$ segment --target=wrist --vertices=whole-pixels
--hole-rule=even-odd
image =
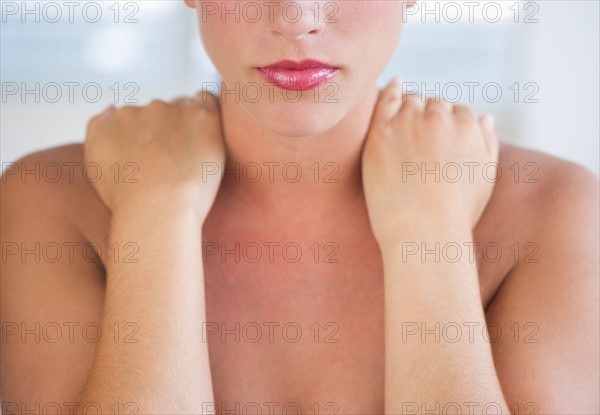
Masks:
[[[415,220],[396,226],[390,226],[386,235],[381,237],[376,237],[384,262],[398,257],[398,255],[406,255],[411,253],[415,249],[421,250],[440,249],[451,246],[469,247],[474,239],[471,227],[467,225],[462,225],[458,222],[451,225],[445,225],[422,220]]]
[[[192,216],[198,225],[202,226],[212,203],[202,203],[201,189],[193,186],[185,186],[181,185],[167,189],[155,187],[151,189],[147,189],[142,192],[132,192],[128,193],[114,202],[112,210],[112,214],[113,218],[125,217],[130,219],[133,218],[142,218],[145,220],[153,221],[157,220],[164,221],[169,221],[181,217],[185,217],[188,213],[192,213]]]
[[[384,272],[386,287],[398,287],[398,281],[417,283],[417,285],[430,294],[439,290],[447,291],[449,286],[465,288],[466,284],[475,288],[479,283],[478,277],[476,244],[473,240],[472,233],[458,229],[446,230],[434,230],[416,229],[406,233],[403,237],[390,240],[380,248]],[[457,280],[461,283],[456,285]]]

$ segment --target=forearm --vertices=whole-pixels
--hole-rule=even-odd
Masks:
[[[463,249],[472,239],[470,232],[448,233],[443,234],[437,230],[430,231],[412,231],[401,241],[383,249],[385,285],[386,387],[386,413],[420,413],[432,410],[457,410],[478,413],[486,407],[501,409],[502,413],[509,413],[503,397],[495,370],[489,342],[481,333],[485,325],[485,317],[481,302],[475,258],[463,252],[458,261],[452,262],[438,251],[439,258],[432,252],[424,256],[406,254],[407,243],[425,243],[424,247],[429,250],[436,250],[435,241],[440,242],[440,247],[453,241]]]
[[[98,343],[90,375],[81,399],[80,407],[85,406],[86,402],[101,403],[106,410],[116,402],[131,403],[139,408],[138,413],[201,413],[201,403],[214,401],[210,372],[207,343],[202,341],[202,329],[205,316],[204,280],[201,256],[201,221],[184,198],[161,198],[161,200],[135,202],[114,213],[111,226],[110,243],[134,242],[140,249],[135,256],[137,263],[128,263],[121,259],[108,261],[103,328],[103,333],[109,333],[109,327],[116,322],[133,322],[139,329],[135,336],[136,342],[115,342],[113,336],[104,335]]]

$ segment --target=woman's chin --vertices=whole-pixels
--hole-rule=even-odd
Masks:
[[[257,121],[267,130],[274,134],[286,137],[295,138],[307,138],[317,136],[326,132],[335,126],[340,121],[331,117],[323,117],[323,114],[297,115],[299,114],[287,114],[270,117],[271,116],[260,117],[256,117]]]
[[[299,103],[293,104],[282,104],[284,105],[271,104],[255,106],[248,109],[251,114],[264,128],[272,133],[286,137],[295,138],[312,137],[325,133],[336,125],[344,118],[345,114],[340,105],[314,104],[303,104]]]

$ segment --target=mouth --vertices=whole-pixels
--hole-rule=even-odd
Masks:
[[[314,60],[309,59],[299,62],[285,60],[274,63],[268,66],[256,68],[260,75],[268,82],[284,90],[299,91],[311,90],[317,88],[331,79],[339,72],[340,68]]]

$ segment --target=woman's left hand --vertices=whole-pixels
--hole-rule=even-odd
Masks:
[[[431,99],[424,103],[419,95],[403,95],[401,82],[395,79],[381,93],[373,117],[363,152],[362,171],[364,189],[371,226],[380,247],[395,243],[408,232],[432,232],[471,233],[490,199],[496,179],[496,171],[499,149],[499,142],[493,128],[493,118],[488,116],[477,117],[469,108]]]

